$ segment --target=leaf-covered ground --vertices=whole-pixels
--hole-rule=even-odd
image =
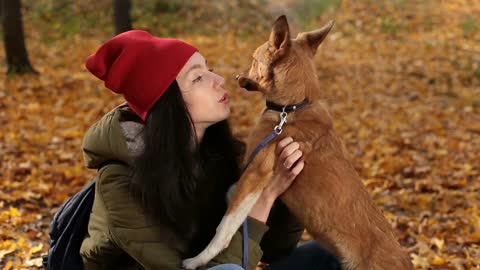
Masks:
[[[399,241],[407,247],[417,269],[480,269],[480,1],[464,0],[436,1],[404,1],[349,0],[345,1],[311,1],[311,7],[285,0],[287,14],[295,34],[300,29],[315,29],[334,17],[336,25],[316,56],[319,79],[329,102],[336,127],[369,191],[397,232]],[[109,0],[87,0],[75,5],[61,5],[62,1],[24,1],[24,22],[31,61],[42,76],[0,77],[0,267],[7,269],[39,269],[40,257],[47,249],[48,225],[58,206],[91,179],[95,173],[84,168],[81,152],[82,137],[89,126],[122,101],[104,88],[83,66],[85,58],[111,35]],[[153,0],[136,1],[133,12],[134,26],[162,36],[168,35],[184,39],[198,46],[216,71],[227,78],[227,88],[232,94],[232,121],[236,135],[245,137],[263,105],[259,94],[244,92],[235,85],[234,75],[248,69],[252,50],[268,37],[274,7],[258,1],[229,1],[214,3],[200,0],[190,4],[171,4],[164,6]],[[324,10],[322,14],[308,12],[308,18],[304,10]],[[0,53],[0,63],[6,62],[3,49]],[[328,9],[323,2],[334,2]]]

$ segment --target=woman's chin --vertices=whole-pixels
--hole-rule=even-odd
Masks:
[[[228,105],[225,109],[225,113],[223,118],[224,118],[223,120],[229,119],[227,118],[230,116],[231,112],[231,109]]]
[[[220,118],[219,122],[222,121],[227,120],[230,116],[231,112],[229,107],[227,111],[223,116],[223,117]]]

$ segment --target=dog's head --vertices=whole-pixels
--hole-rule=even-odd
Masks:
[[[238,82],[241,87],[251,91],[260,91],[268,98],[273,98],[274,101],[280,101],[292,95],[305,95],[306,88],[309,83],[317,83],[317,78],[313,59],[318,47],[322,42],[330,31],[334,24],[332,20],[326,25],[320,29],[314,31],[299,33],[295,39],[291,39],[289,27],[286,17],[282,15],[275,22],[268,41],[256,49],[253,55],[253,59],[248,76],[238,76]],[[293,88],[297,89],[293,93],[287,92]]]

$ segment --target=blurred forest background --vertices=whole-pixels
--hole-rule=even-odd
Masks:
[[[132,0],[21,0],[0,0],[3,27],[0,33],[7,50],[0,50],[0,269],[41,269],[41,256],[48,248],[48,227],[57,207],[94,177],[95,171],[86,170],[82,159],[81,144],[85,130],[104,114],[123,101],[104,89],[103,84],[84,68],[84,60],[115,33],[131,28],[147,30],[158,36],[180,38],[197,46],[213,68],[227,79],[227,88],[231,94],[232,121],[235,135],[245,139],[263,105],[259,93],[248,93],[237,86],[233,76],[248,69],[253,50],[267,39],[273,22],[278,14],[287,14],[294,36],[300,31],[317,29],[333,18],[337,23],[316,56],[317,68],[323,91],[327,94],[335,124],[369,192],[396,230],[400,243],[407,248],[417,269],[480,269],[480,0],[338,0],[284,1]],[[24,39],[20,36],[22,20]]]

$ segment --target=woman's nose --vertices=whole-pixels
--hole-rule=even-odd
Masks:
[[[215,80],[216,84],[222,88],[224,88],[225,83],[225,79],[221,76],[217,74],[215,74],[216,76]]]

